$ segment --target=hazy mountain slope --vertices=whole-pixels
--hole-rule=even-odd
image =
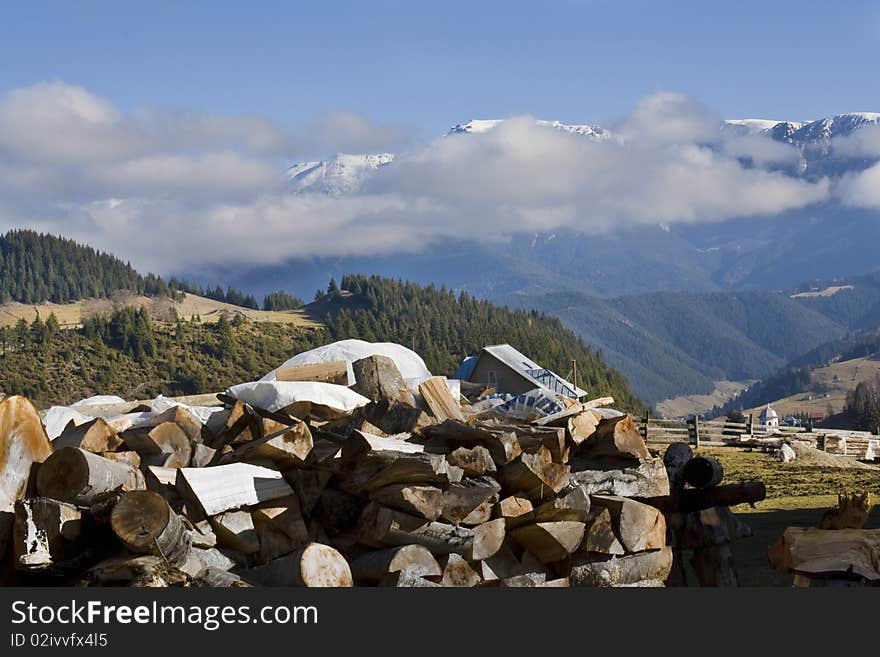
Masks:
[[[746,292],[742,293],[660,293],[603,300],[579,293],[561,293],[538,296],[518,295],[508,298],[507,302],[520,307],[533,307],[558,316],[590,344],[600,349],[609,361],[626,375],[637,394],[650,403],[678,395],[711,392],[717,379],[741,380],[765,377],[776,371],[792,358],[826,341],[843,335],[846,329],[824,315],[782,294]]]

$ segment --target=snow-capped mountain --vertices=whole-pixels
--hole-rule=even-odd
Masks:
[[[804,146],[827,142],[834,138],[849,135],[859,129],[880,124],[880,113],[864,112],[856,112],[837,115],[811,121],[798,122],[788,121],[776,121],[761,119],[743,119],[725,120],[724,127],[735,130],[741,134],[758,134],[768,136],[775,140],[787,142],[797,146]]]
[[[366,178],[380,168],[389,164],[394,160],[395,155],[390,153],[370,154],[349,154],[340,153],[328,160],[309,162],[293,165],[287,169],[286,174],[294,193],[309,191],[320,192],[335,196],[356,192]]]
[[[831,148],[832,139],[848,136],[865,127],[880,125],[880,113],[860,112],[842,114],[811,121],[796,121],[757,119],[733,119],[724,121],[719,128],[720,136],[764,136],[776,141],[792,145],[801,152],[800,163],[787,173],[809,177],[841,174],[856,166],[864,166],[864,161],[855,161],[847,157],[834,155]],[[286,172],[293,193],[316,192],[338,196],[358,191],[366,179],[394,161],[395,155],[391,153],[367,154],[350,154],[340,153],[329,159],[292,165]],[[585,124],[565,124],[561,122],[535,119],[536,125],[581,136],[598,142],[615,139],[613,132],[599,125]],[[450,128],[446,136],[484,134],[500,126],[507,119],[473,119]]]
[[[565,124],[558,121],[539,120],[534,121],[538,126],[547,127],[574,134],[586,136],[596,140],[606,140],[611,138],[611,132],[597,125],[577,125]],[[464,123],[458,124],[449,129],[448,134],[468,134],[485,133],[503,123],[506,119],[474,119]]]

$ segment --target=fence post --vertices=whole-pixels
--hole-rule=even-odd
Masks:
[[[647,443],[649,435],[649,430],[650,412],[646,411],[644,418],[644,425],[643,438]]]
[[[696,414],[694,417],[694,429],[695,445],[695,449],[698,449],[700,446],[700,436],[699,423],[699,419]]]
[[[751,436],[752,438],[753,430],[753,414],[749,413],[747,417],[747,424],[746,431],[750,438]]]

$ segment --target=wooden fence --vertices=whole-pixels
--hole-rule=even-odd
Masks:
[[[748,414],[746,422],[742,423],[720,420],[705,420],[692,416],[685,420],[662,419],[645,416],[639,421],[639,430],[646,442],[660,443],[687,442],[697,447],[701,445],[716,446],[735,444],[755,438],[760,438],[772,435],[787,435],[809,431],[804,427],[775,427],[770,430],[754,423],[753,415]]]

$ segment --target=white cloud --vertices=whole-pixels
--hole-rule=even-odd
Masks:
[[[847,204],[859,207],[870,208],[880,208],[880,162],[860,172],[845,175],[839,182],[836,191],[838,196]]]
[[[333,114],[293,133],[262,117],[223,117],[152,108],[126,113],[84,89],[56,82],[11,91],[0,98],[0,213],[6,228],[28,226],[64,234],[113,252],[142,268],[171,273],[214,263],[273,263],[292,258],[413,251],[442,239],[502,240],[519,231],[547,231],[565,227],[588,232],[638,224],[709,221],[777,213],[829,199],[829,181],[811,183],[762,168],[765,163],[786,161],[791,149],[764,142],[731,141],[718,147],[718,118],[695,102],[676,93],[645,97],[630,115],[613,125],[617,140],[598,141],[537,125],[531,117],[513,118],[482,134],[446,136],[409,148],[367,182],[360,193],[338,198],[321,195],[290,196],[282,186],[283,161],[311,152],[384,150],[406,143],[408,132],[396,126],[377,125],[355,114]],[[757,166],[744,168],[737,158],[749,156]]]

